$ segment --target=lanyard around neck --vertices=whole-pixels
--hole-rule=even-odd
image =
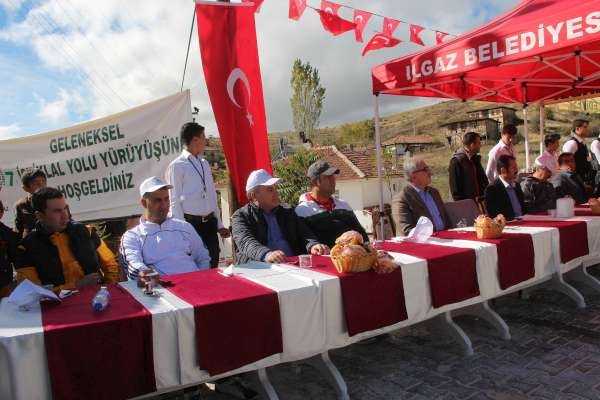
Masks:
[[[204,192],[206,192],[206,185],[204,168],[202,163],[200,160],[202,172],[200,172],[189,156],[188,159],[188,160],[198,174],[201,178],[203,183]]]

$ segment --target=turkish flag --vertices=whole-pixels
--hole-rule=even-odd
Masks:
[[[207,88],[225,155],[230,176],[236,191],[238,201],[243,205],[247,202],[245,188],[247,177],[251,171],[263,168],[270,172],[272,171],[268,142],[265,111],[254,18],[254,8],[245,3],[233,3],[197,2],[196,7],[197,23],[203,69]]]
[[[379,49],[384,48],[390,48],[395,46],[402,42],[396,38],[379,33],[376,33],[369,41],[363,50],[361,56],[365,56],[366,53],[370,51]]]
[[[410,26],[410,41],[417,44],[424,46],[425,46],[424,42],[422,40],[419,35],[424,29],[424,28],[418,25],[412,24]]]
[[[316,10],[320,16],[321,22],[325,30],[336,36],[348,31],[355,29],[356,24],[339,17],[338,11],[341,5],[324,0],[321,1],[321,10]]]
[[[254,8],[255,12],[260,12],[260,9],[264,0],[242,0],[242,2],[249,2],[254,3]]]
[[[397,27],[401,22],[401,21],[385,17],[384,18],[381,33],[386,36],[392,37],[394,32]]]
[[[298,21],[303,14],[307,6],[307,4],[306,0],[290,0],[289,5],[289,18]]]
[[[339,9],[341,8],[341,5],[330,1],[324,0],[321,1],[321,6],[320,8],[321,10],[333,15],[338,16]]]
[[[353,21],[356,25],[355,32],[355,37],[357,42],[363,42],[363,38],[362,35],[365,28],[368,22],[372,15],[371,13],[357,9],[354,9]]]
[[[435,32],[436,40],[436,44],[440,44],[444,42],[445,37],[448,36],[448,33],[440,32],[441,31],[437,31]]]

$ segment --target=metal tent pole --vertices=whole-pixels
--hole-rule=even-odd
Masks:
[[[540,135],[539,154],[541,155],[544,151],[544,147],[545,125],[545,106],[543,101],[541,101],[540,104],[539,108],[540,116],[540,126],[539,130]]]
[[[384,238],[384,206],[383,191],[382,168],[381,143],[380,121],[379,110],[379,94],[375,94],[374,99],[375,138],[377,173],[378,180],[379,200],[380,213],[379,214],[379,231],[377,236],[380,241]]]

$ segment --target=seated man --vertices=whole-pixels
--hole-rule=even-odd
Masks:
[[[192,225],[185,221],[168,217],[170,205],[169,189],[172,187],[158,177],[150,177],[142,182],[139,188],[142,206],[144,211],[139,224],[125,233],[122,238],[120,252],[127,267],[127,274],[130,280],[137,280],[139,272],[152,269],[162,274],[176,274],[208,268],[210,263],[210,256],[201,238]]]
[[[62,193],[55,188],[47,187],[39,190],[33,194],[31,202],[38,222],[30,233],[20,242],[17,248],[15,267],[17,271],[17,278],[18,282],[28,279],[37,285],[53,285],[52,290],[73,289],[105,282],[111,283],[118,281],[118,267],[113,253],[99,237],[93,228],[71,221],[68,206]]]
[[[497,171],[498,177],[486,188],[485,195],[485,203],[488,215],[493,218],[502,213],[508,221],[523,216],[525,207],[524,204],[524,197],[521,188],[515,181],[518,171],[516,161],[514,157],[506,155],[499,156],[497,164]]]
[[[306,225],[303,219],[297,216],[292,207],[281,205],[276,184],[280,178],[274,178],[266,171],[262,169],[253,171],[247,179],[246,190],[249,203],[235,212],[232,217],[233,238],[237,246],[237,262],[241,264],[253,260],[275,263],[285,262],[286,257],[309,253],[314,254],[327,254],[329,250],[328,246],[319,243],[313,232]]]
[[[552,209],[556,209],[556,199],[557,197],[555,187],[548,181],[552,176],[552,171],[549,166],[544,165],[537,159],[534,164],[534,170],[532,175],[528,176],[520,183],[522,191],[523,191],[525,207],[528,212],[535,212],[544,211]]]
[[[576,170],[576,164],[574,154],[565,152],[560,155],[558,160],[560,172],[560,178],[554,183],[555,189],[556,187],[558,197],[562,197],[569,196],[573,198],[577,204],[582,204],[588,202],[588,197],[586,193],[586,186],[582,178],[578,174]]]
[[[12,289],[13,283],[13,264],[15,256],[17,244],[20,238],[17,233],[1,222],[0,223],[0,298],[9,294]],[[0,200],[0,221],[4,214],[4,205]]]
[[[333,197],[336,185],[336,179],[335,175],[339,174],[339,169],[330,166],[327,162],[317,161],[308,168],[307,176],[311,179],[312,192],[301,195],[299,204],[295,210],[296,214],[304,219],[309,228],[314,232],[320,242],[330,247],[335,246],[335,240],[346,231],[353,230],[359,232],[362,236],[366,243],[369,239],[366,232],[361,225],[349,204],[342,200]]]
[[[434,188],[429,186],[431,182],[432,172],[424,160],[416,158],[407,158],[404,163],[404,173],[409,183],[392,199],[392,215],[399,234],[407,235],[416,224],[418,220],[421,216],[425,216],[433,222],[434,230],[438,231],[446,229],[450,227],[450,221],[445,209],[439,192]]]

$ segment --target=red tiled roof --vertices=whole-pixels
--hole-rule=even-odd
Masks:
[[[372,178],[377,177],[376,157],[374,148],[364,148],[352,150],[348,149],[339,149],[335,146],[314,147],[310,151],[316,154],[322,160],[339,169],[340,173],[337,179],[346,180],[368,178]],[[402,176],[402,170],[400,167],[397,172],[392,175]],[[391,164],[386,166],[391,169]]]
[[[397,144],[434,144],[435,142],[433,137],[429,135],[411,135],[401,134],[387,140],[382,143],[383,146],[389,146]]]

